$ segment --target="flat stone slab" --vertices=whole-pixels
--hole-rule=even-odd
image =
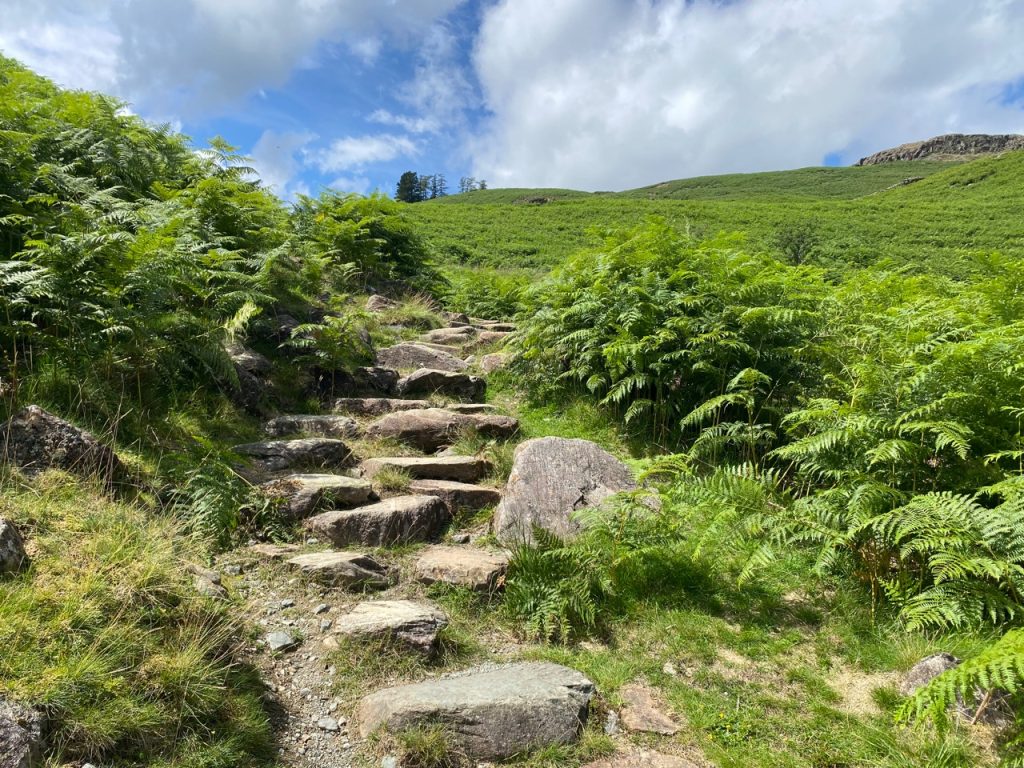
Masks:
[[[261,557],[272,560],[282,560],[286,557],[298,551],[299,547],[293,544],[259,543],[249,547],[249,551]]]
[[[428,452],[453,444],[466,430],[474,430],[486,438],[506,439],[517,433],[519,425],[517,420],[506,415],[461,413],[439,408],[426,409],[396,412],[381,417],[368,426],[366,432],[369,437],[377,439],[394,439]]]
[[[449,524],[451,516],[445,504],[438,497],[423,495],[411,495],[386,499],[378,503],[350,510],[336,510],[322,513],[304,521],[305,528],[325,537],[338,546],[356,543],[366,546],[383,547],[416,542],[425,542],[437,539]]]
[[[273,653],[284,653],[296,649],[300,643],[294,636],[287,632],[283,631],[276,631],[268,634],[265,638],[265,642],[269,650]]]
[[[390,638],[424,655],[431,656],[436,652],[440,632],[448,623],[448,618],[438,607],[428,603],[409,600],[382,600],[359,603],[350,613],[338,617],[334,625],[337,634],[360,639]]]
[[[483,399],[486,389],[486,383],[482,378],[468,374],[429,368],[421,368],[400,379],[396,387],[398,394],[404,396],[440,395],[459,400],[475,402]]]
[[[12,522],[0,517],[0,575],[17,572],[29,562],[24,546],[24,542],[19,530]]]
[[[516,544],[533,541],[533,527],[540,527],[563,539],[574,537],[580,528],[573,515],[577,510],[597,505],[616,493],[636,489],[636,484],[630,471],[624,464],[595,444],[585,440],[548,437],[524,441],[515,450],[513,467],[501,501],[495,513],[493,529],[499,542]]]
[[[288,565],[299,570],[302,574],[324,585],[352,589],[383,589],[391,586],[394,581],[388,568],[369,556],[358,552],[333,550],[299,555],[286,560]]]
[[[632,683],[623,686],[620,690],[620,695],[623,700],[624,705],[621,711],[621,717],[623,725],[628,731],[654,733],[662,735],[673,735],[678,732],[679,728],[668,714],[662,711],[658,702],[654,691],[646,685]]]
[[[432,404],[426,400],[383,398],[339,398],[334,400],[330,407],[332,411],[342,413],[349,413],[357,415],[380,415],[400,411],[430,408]]]
[[[377,354],[377,361],[381,365],[396,369],[413,369],[424,368],[452,372],[462,371],[469,367],[467,363],[454,355],[413,342],[405,342],[379,350]]]
[[[450,403],[443,406],[444,409],[457,413],[464,414],[500,414],[501,410],[498,406],[486,403]]]
[[[364,479],[332,474],[294,474],[262,484],[261,489],[266,495],[283,499],[292,518],[302,519],[327,506],[340,507],[349,507],[367,504],[377,498],[370,483]]]
[[[352,418],[338,415],[285,415],[273,419],[265,425],[265,432],[274,437],[284,437],[292,435],[300,435],[335,438],[351,438],[360,436],[361,429],[358,423]]]
[[[478,510],[497,505],[501,499],[501,492],[497,489],[454,481],[425,479],[427,480],[414,480],[409,487],[409,492],[436,496],[443,501],[452,513],[460,509],[467,509]]]
[[[249,457],[256,468],[266,471],[279,471],[302,468],[342,468],[352,463],[352,453],[345,442],[332,438],[303,438],[290,440],[279,440],[239,445],[232,448],[236,453]]]
[[[417,581],[425,584],[442,583],[471,589],[482,592],[493,592],[500,588],[508,565],[509,557],[508,553],[487,551],[467,546],[449,546],[439,545],[424,549],[413,567]]]
[[[462,344],[474,340],[478,335],[479,331],[471,326],[461,326],[436,329],[428,332],[425,336],[425,341],[442,344]]]
[[[383,468],[391,468],[405,471],[415,479],[427,479],[450,480],[465,482],[474,482],[484,477],[491,469],[490,463],[484,459],[466,456],[441,456],[436,457],[380,457],[365,460],[359,467],[363,476],[370,479]]]
[[[496,667],[477,668],[463,674],[420,683],[383,689],[367,696],[359,704],[357,714],[360,735],[365,738],[381,727],[393,733],[428,724],[442,726],[472,760],[502,760],[530,749],[575,743],[587,719],[590,700],[595,691],[593,683],[577,671],[548,662],[526,662]]]

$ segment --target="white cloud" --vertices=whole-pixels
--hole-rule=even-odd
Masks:
[[[368,195],[372,190],[372,183],[370,179],[365,176],[359,175],[353,176],[340,176],[331,181],[328,185],[329,188],[342,192],[354,193],[362,195]]]
[[[998,94],[1004,84],[1024,75],[1024,4],[1010,0],[829,0],[782,0],[721,3],[710,0],[503,0],[485,10],[473,60],[492,117],[472,144],[475,175],[498,185],[574,186],[591,189],[620,189],[682,176],[818,164],[827,153],[840,151],[848,161],[890,145],[949,131],[1008,132],[1024,130],[1024,111],[999,103]]]
[[[253,165],[264,184],[270,187],[278,194],[288,199],[294,198],[296,194],[305,193],[292,183],[303,164],[305,148],[318,137],[314,134],[307,132],[280,132],[266,129],[250,152]]]
[[[316,163],[322,172],[339,172],[361,168],[373,163],[386,162],[401,157],[412,157],[418,155],[419,149],[413,140],[406,136],[387,134],[354,137],[350,136],[337,139],[318,154]]]
[[[385,125],[398,126],[411,133],[426,133],[436,131],[439,127],[438,121],[432,117],[416,117],[395,114],[385,109],[378,109],[369,115],[367,119],[371,122]]]

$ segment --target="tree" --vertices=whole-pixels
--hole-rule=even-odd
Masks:
[[[396,189],[395,199],[402,202],[413,203],[422,201],[424,197],[420,178],[415,171],[406,171],[401,176]]]
[[[447,184],[444,174],[436,174],[430,177],[430,198],[433,199],[447,195]]]

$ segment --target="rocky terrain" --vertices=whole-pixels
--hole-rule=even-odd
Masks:
[[[982,155],[996,154],[1008,151],[1024,150],[1024,135],[1013,134],[1005,135],[973,134],[947,134],[921,141],[907,143],[875,153],[859,160],[856,166],[868,166],[900,161],[917,160],[937,160],[946,161],[969,160]]]

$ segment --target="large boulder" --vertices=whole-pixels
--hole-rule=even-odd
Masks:
[[[397,387],[397,393],[402,396],[414,395],[419,396],[440,395],[459,400],[477,401],[482,400],[486,389],[486,383],[483,378],[463,373],[459,373],[427,368],[422,368],[399,380]]]
[[[260,489],[268,496],[283,499],[289,514],[294,519],[303,519],[324,506],[349,507],[369,503],[377,498],[370,483],[363,479],[331,474],[294,474],[264,483]]]
[[[293,435],[306,435],[336,438],[357,438],[362,431],[355,420],[349,417],[336,415],[285,415],[273,419],[265,425],[265,432],[274,437],[283,437]]]
[[[426,479],[449,480],[464,482],[474,482],[484,477],[491,469],[491,465],[487,460],[473,456],[433,456],[429,457],[380,457],[365,460],[360,466],[362,476],[371,480],[378,471],[386,468],[405,472],[415,479]]]
[[[501,492],[494,488],[447,480],[425,479],[412,481],[409,487],[410,493],[432,495],[441,498],[453,514],[460,509],[467,509],[478,510],[497,505],[501,499]]]
[[[422,409],[431,407],[430,401],[424,400],[382,398],[336,398],[330,406],[330,410],[336,413],[347,413],[364,416],[376,416],[397,411]]]
[[[463,546],[452,546],[438,545],[425,548],[415,563],[414,570],[417,580],[425,584],[441,583],[467,588],[481,592],[493,592],[500,587],[509,562],[509,555],[504,552],[494,552]]]
[[[0,765],[4,768],[34,768],[43,764],[40,755],[43,735],[44,718],[40,713],[0,697]]]
[[[357,368],[351,372],[339,370],[328,370],[318,369],[314,371],[317,393],[322,401],[330,401],[342,397],[376,397],[395,395],[399,374],[393,367],[371,366]]]
[[[432,656],[437,650],[440,631],[448,625],[448,617],[437,607],[428,603],[409,600],[380,600],[360,603],[350,612],[339,617],[334,623],[335,633],[356,639],[378,639],[385,638],[394,640],[423,655]]]
[[[904,696],[910,696],[937,676],[960,665],[961,660],[951,654],[943,652],[925,657],[911,668],[901,682],[899,689],[900,694]]]
[[[460,326],[436,329],[431,331],[426,334],[426,341],[439,344],[464,344],[474,340],[479,333],[477,329],[470,326]]]
[[[123,464],[112,450],[98,441],[94,436],[35,405],[29,405],[0,426],[0,457],[6,462],[18,467],[28,474],[36,474],[47,469],[62,469],[79,475],[98,476],[110,481],[122,478],[127,474]]]
[[[388,568],[371,557],[362,553],[347,551],[327,551],[303,554],[289,558],[286,563],[310,579],[326,586],[365,590],[372,589],[386,589],[394,583],[395,578]]]
[[[22,537],[16,526],[4,518],[0,518],[0,574],[18,572],[28,561]]]
[[[501,502],[496,509],[493,529],[500,542],[511,544],[532,542],[534,527],[539,527],[561,538],[571,538],[580,531],[573,514],[580,509],[597,505],[615,493],[632,490],[637,487],[628,467],[595,444],[585,440],[547,437],[524,441],[515,451],[512,470]]]
[[[396,412],[384,416],[367,426],[367,436],[378,439],[394,439],[416,447],[426,452],[432,452],[457,441],[462,433],[471,429],[486,437],[495,438],[510,438],[518,429],[518,421],[510,416],[499,415],[458,413],[440,408]]]
[[[343,441],[330,438],[305,438],[301,439],[271,441],[239,445],[232,448],[236,453],[249,457],[256,468],[262,471],[275,472],[291,469],[342,468],[352,463],[352,452]]]
[[[577,671],[548,662],[525,662],[498,667],[480,668],[449,677],[380,690],[361,699],[357,715],[360,735],[365,738],[381,727],[394,733],[425,725],[441,726],[471,760],[499,761],[533,749],[576,742],[587,719],[590,700],[594,693],[594,684]]]
[[[378,364],[397,369],[414,369],[425,368],[442,371],[457,372],[465,370],[468,366],[466,362],[451,354],[412,342],[405,342],[379,350],[377,354]]]
[[[445,504],[435,496],[413,495],[392,498],[370,505],[350,510],[335,510],[322,513],[306,520],[304,524],[307,529],[325,537],[338,546],[356,543],[366,546],[384,547],[417,542],[425,542],[437,539],[450,522],[451,516]]]

